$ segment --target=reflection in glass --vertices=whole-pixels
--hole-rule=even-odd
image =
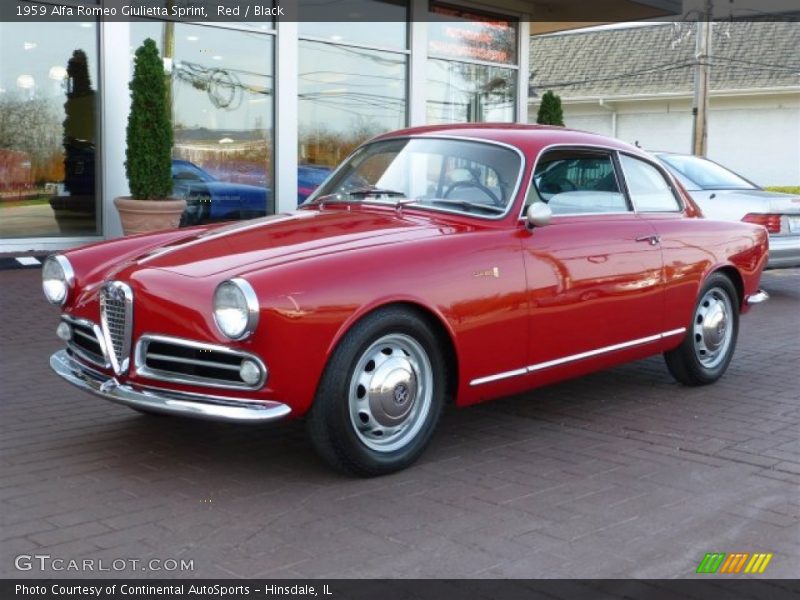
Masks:
[[[299,59],[299,162],[303,165],[313,164],[334,167],[363,141],[380,133],[404,127],[406,115],[406,55],[306,41],[301,41]]]
[[[117,0],[118,15],[122,5],[129,4],[131,17],[147,17],[152,18],[169,17],[175,20],[185,22],[201,22],[205,21],[235,23],[236,28],[263,31],[274,29],[274,18],[268,11],[279,3],[275,0],[260,0],[256,2],[249,0],[241,3],[237,0],[151,0],[132,2]],[[249,5],[248,19],[244,19],[245,9]],[[239,12],[230,13],[231,8]],[[154,9],[158,13],[148,13]]]
[[[428,31],[428,50],[430,56],[460,60],[475,60],[511,64],[515,64],[517,59],[517,23],[506,18],[440,4],[432,4],[429,13],[430,21]]]
[[[148,37],[155,39],[164,57],[173,117],[175,144],[173,155],[173,194],[187,199],[187,210],[181,223],[185,225],[225,220],[250,218],[274,212],[272,189],[273,127],[273,36],[245,31],[176,23],[131,23],[131,53]]]
[[[407,18],[408,10],[406,0],[335,0],[298,0],[299,20],[299,35],[314,37],[336,42],[345,42],[387,48],[407,49]]]
[[[0,238],[71,236],[99,234],[95,170],[97,97],[92,81],[97,81],[97,30],[95,24],[83,23],[0,23]],[[69,27],[69,35],[65,35],[64,27]]]
[[[429,59],[427,69],[428,74],[427,99],[427,122],[433,124],[457,122],[510,122],[514,120],[514,114],[516,87],[516,71],[512,69],[451,61]]]
[[[408,206],[453,212],[463,212],[478,216],[501,216],[513,200],[522,164],[520,156],[509,148],[494,144],[468,140],[425,138],[401,138],[374,142],[361,147],[318,192],[328,202],[353,202],[364,200],[393,203],[400,199],[410,199],[414,202]]]

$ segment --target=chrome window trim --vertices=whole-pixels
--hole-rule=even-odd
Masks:
[[[518,155],[521,161],[517,178],[512,192],[509,196],[509,201],[504,213],[496,215],[485,215],[415,203],[404,205],[404,209],[413,210],[417,209],[428,210],[439,213],[446,213],[492,221],[500,221],[506,218],[511,212],[518,196],[528,161],[521,149],[514,145],[496,140],[477,138],[470,136],[447,135],[433,133],[393,136],[389,135],[363,144],[357,148],[341,162],[338,166],[301,206],[312,208],[319,205],[314,204],[322,189],[324,184],[335,176],[353,156],[358,151],[372,144],[395,140],[432,139],[455,141],[466,141],[493,145],[512,150]],[[380,204],[391,207],[396,203],[387,202]],[[469,128],[470,123],[464,123],[464,128]],[[337,204],[348,204],[343,201]],[[356,201],[352,204],[361,204]]]
[[[258,356],[251,353],[219,345],[165,335],[146,333],[141,336],[137,342],[134,354],[134,361],[136,372],[139,376],[153,380],[223,389],[256,390],[263,388],[268,376],[268,370],[265,364]],[[261,376],[258,382],[253,385],[232,382],[228,383],[222,383],[218,380],[179,374],[146,366],[146,349],[152,341],[182,346],[194,349],[211,351],[253,361],[258,365],[261,371]]]
[[[632,209],[627,211],[565,213],[553,214],[553,218],[562,217],[587,216],[608,215],[627,215],[638,214],[635,205],[627,193],[627,187],[624,181],[624,174],[621,170],[621,165],[619,165],[619,173],[617,167],[619,162],[615,157],[619,151],[615,148],[598,144],[555,143],[544,146],[540,149],[534,162],[532,167],[530,176],[526,190],[526,196],[532,185],[536,169],[543,155],[550,150],[556,148],[571,148],[577,150],[585,149],[592,150],[601,150],[609,153],[614,167],[618,185],[621,193]],[[521,209],[519,220],[523,221],[526,219],[525,210],[525,199],[524,197]]]
[[[212,316],[217,329],[226,337],[235,341],[240,341],[245,339],[252,335],[257,327],[259,321],[260,307],[257,295],[254,289],[249,282],[242,278],[237,277],[222,282],[216,287],[212,301]],[[217,290],[223,285],[229,283],[235,285],[243,294],[247,306],[248,314],[247,322],[244,331],[238,336],[232,337],[225,333],[217,319],[215,301]]]
[[[474,379],[469,382],[472,387],[500,380],[523,375],[604,354],[662,340],[666,338],[685,333],[686,328],[682,327],[672,330],[604,347],[535,364],[520,368]]]
[[[94,365],[107,369],[112,368],[109,358],[102,330],[97,324],[87,319],[75,317],[68,314],[61,314],[61,320],[73,325],[81,326],[89,329],[92,331],[101,350],[101,355],[103,359],[102,363],[98,362],[79,347],[75,346],[71,342],[67,342],[67,347],[74,353],[84,360]]]
[[[101,327],[108,358],[117,376],[125,373],[129,370],[133,319],[133,292],[129,285],[119,281],[113,281],[104,283],[100,296]],[[104,307],[104,293],[109,290],[117,290],[122,292],[125,306],[124,337],[122,351],[122,358],[117,356],[113,345]]]
[[[655,159],[646,158],[630,152],[616,150],[617,157],[624,155],[640,161],[653,167],[659,172],[666,182],[678,207],[676,210],[640,211],[637,207],[634,199],[628,187],[627,175],[622,161],[618,159],[626,194],[636,213],[641,215],[656,214],[679,214],[685,212],[685,206],[672,178],[672,174]]]

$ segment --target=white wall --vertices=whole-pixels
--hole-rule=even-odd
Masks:
[[[800,185],[800,91],[795,93],[752,96],[713,97],[710,102],[708,144],[708,157],[762,185]],[[616,137],[629,143],[638,142],[644,149],[691,153],[692,116],[690,99],[650,100],[605,100],[602,107],[598,101],[563,102],[566,126],[606,135],[613,135],[613,113],[616,112]],[[529,112],[529,121],[535,122],[537,107],[532,105]]]

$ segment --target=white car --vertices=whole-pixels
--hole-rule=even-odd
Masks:
[[[800,196],[767,191],[746,179],[710,160],[691,155],[657,152],[653,153],[680,182],[709,219],[733,221],[743,221],[763,225],[769,233],[769,258],[767,268],[800,267]]]

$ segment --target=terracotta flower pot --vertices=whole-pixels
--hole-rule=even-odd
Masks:
[[[186,208],[186,201],[182,199],[148,200],[138,200],[127,197],[119,197],[114,199],[114,203],[119,213],[124,234],[129,235],[167,229],[173,229],[178,227],[181,216]]]

